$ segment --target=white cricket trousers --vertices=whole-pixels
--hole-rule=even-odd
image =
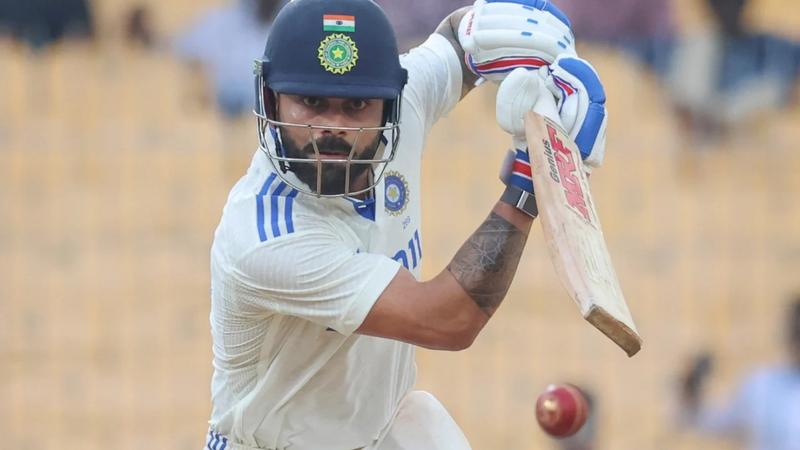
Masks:
[[[403,399],[400,404],[396,415],[384,436],[371,446],[367,447],[363,450],[472,450],[463,432],[438,399],[427,391],[411,391]]]
[[[381,437],[374,443],[362,449],[341,449],[344,450],[472,450],[464,434],[445,408],[433,395],[425,391],[410,391],[401,401],[396,415]],[[205,450],[260,450],[254,448],[229,442],[226,437],[209,430]]]

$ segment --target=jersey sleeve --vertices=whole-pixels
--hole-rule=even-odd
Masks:
[[[246,254],[234,265],[233,281],[240,290],[238,297],[253,307],[276,313],[298,317],[332,329],[346,336],[350,335],[359,327],[374,304],[399,270],[399,263],[383,255],[357,252],[346,246],[335,234],[320,230],[303,232],[265,243]]]
[[[450,42],[442,35],[434,33],[422,44],[401,57],[401,64],[407,69],[409,76],[407,85],[404,92],[404,107],[410,108],[420,117],[427,130],[440,118],[454,108],[461,96],[463,75],[460,61],[455,50]]]

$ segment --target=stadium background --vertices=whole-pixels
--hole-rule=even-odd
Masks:
[[[37,53],[6,41],[0,42],[0,437],[8,449],[199,449],[203,443],[209,411],[210,348],[208,250],[228,189],[244,170],[256,145],[253,119],[227,123],[186,96],[192,75],[169,55],[127,48],[119,39],[120,16],[132,3],[125,0],[102,0],[94,3],[99,40],[94,43],[64,43]],[[675,379],[692,353],[706,347],[719,356],[713,395],[730,392],[739,376],[755,363],[780,357],[783,306],[787,295],[800,287],[800,152],[800,107],[772,114],[718,144],[716,151],[693,151],[680,136],[658,83],[617,52],[585,46],[581,53],[596,65],[607,86],[611,121],[606,165],[592,177],[593,190],[619,276],[645,343],[642,352],[631,360],[581,320],[556,279],[537,227],[507,301],[471,349],[458,353],[419,351],[419,387],[432,391],[446,404],[477,449],[544,449],[553,445],[536,427],[532,409],[536,395],[550,382],[571,381],[591,389],[598,399],[599,448],[608,450],[723,449],[734,447],[679,431],[673,426]],[[431,135],[424,164],[424,257],[427,277],[439,271],[483,217],[501,190],[494,173],[507,141],[493,120],[493,90],[487,86],[471,94]],[[147,1],[162,32],[174,31],[216,0]],[[797,36],[800,16],[786,13],[796,6],[792,0],[757,0],[751,19]],[[694,0],[680,0],[681,26],[690,29],[704,21]]]

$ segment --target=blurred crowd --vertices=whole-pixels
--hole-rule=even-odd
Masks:
[[[92,36],[94,28],[88,0],[61,0],[57,1],[49,0],[0,0],[0,35],[9,35],[16,39],[24,42],[35,48],[46,46],[64,38],[84,38]]]
[[[780,328],[786,351],[784,360],[780,362],[766,362],[750,370],[748,374],[742,377],[737,387],[727,400],[714,403],[707,400],[708,381],[712,372],[714,358],[712,352],[704,352],[693,359],[686,371],[681,377],[680,406],[679,421],[685,426],[701,433],[735,439],[751,450],[800,450],[800,294],[787,304],[784,328]]]
[[[793,100],[800,71],[800,44],[788,37],[766,30],[754,29],[746,20],[746,11],[753,3],[748,0],[702,0],[710,21],[702,31],[680,34],[677,25],[677,3],[670,0],[611,0],[600,2],[577,0],[556,0],[570,16],[578,40],[614,46],[638,61],[645,70],[651,71],[660,78],[682,128],[688,136],[702,141],[727,134],[738,125],[765,112],[785,107]]]
[[[798,75],[800,71],[800,44],[790,37],[751,27],[745,19],[750,0],[701,0],[711,20],[703,31],[683,35],[677,26],[678,6],[674,0],[610,0],[599,2],[584,0],[554,0],[570,17],[579,44],[610,46],[627,55],[659,79],[677,120],[688,137],[702,141],[725,135],[747,120],[788,105],[795,100]],[[223,117],[234,118],[249,114],[253,100],[251,73],[252,60],[262,52],[272,18],[287,0],[228,0],[211,9],[197,12],[196,17],[188,17],[186,26],[173,35],[159,36],[152,26],[153,12],[141,5],[131,7],[125,19],[124,34],[131,45],[171,52],[206,78],[210,97]],[[91,39],[94,33],[91,5],[87,0],[0,0],[0,34],[8,35],[35,48],[41,48],[62,39]],[[473,2],[463,0],[406,0],[402,1],[376,0],[386,11],[394,25],[401,49],[406,50],[423,41],[449,12]]]
[[[217,106],[226,117],[234,117],[252,111],[255,99],[252,70],[253,60],[262,53],[272,19],[283,2],[279,0],[238,0],[203,13],[180,34],[176,36],[172,45],[175,53],[181,60],[205,72],[210,81]]]

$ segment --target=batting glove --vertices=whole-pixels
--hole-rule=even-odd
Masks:
[[[549,74],[546,67],[538,71],[528,71],[522,68],[512,71],[499,87],[496,102],[496,117],[501,128],[512,136],[512,149],[508,153],[501,169],[500,178],[507,186],[513,186],[526,192],[533,193],[533,187],[531,166],[525,134],[524,114],[531,111],[543,112],[549,116],[557,116],[552,94],[544,85],[544,78]],[[550,112],[542,111],[541,105],[546,103],[541,100],[548,100],[552,106]],[[558,117],[550,117],[557,121]]]
[[[605,106],[606,98],[604,88],[596,71],[586,60],[573,56],[559,56],[549,68],[545,84],[557,99],[557,104],[562,125],[576,144],[586,165],[590,167],[599,167],[604,159],[608,113]]]
[[[499,177],[502,182],[508,186],[512,186],[529,193],[534,193],[534,188],[532,178],[532,172],[529,154],[527,146],[521,148],[517,148],[508,151],[500,172]]]
[[[506,188],[500,198],[501,202],[511,205],[527,215],[533,218],[537,217],[539,212],[534,192],[534,187],[532,177],[532,169],[528,149],[524,147],[514,149],[509,151],[500,172],[500,178],[503,183],[506,184]]]
[[[484,78],[500,82],[513,70],[520,67],[534,69],[550,64],[561,54],[575,55],[574,38],[569,20],[563,12],[547,0],[476,0],[472,9],[462,20],[459,27],[458,38],[465,52],[466,62],[473,72]]]

